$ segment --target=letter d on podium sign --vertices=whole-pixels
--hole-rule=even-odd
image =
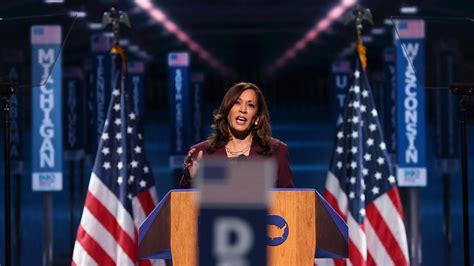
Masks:
[[[60,52],[61,40],[61,26],[32,26],[31,31],[32,55],[32,84],[39,86],[34,86],[32,92],[32,186],[34,191],[57,191],[62,190],[62,169],[63,159],[62,136],[62,98],[61,89],[62,75],[61,71],[62,63]]]
[[[395,34],[396,48],[396,73],[397,103],[397,159],[398,167],[397,172],[398,184],[401,186],[426,186],[427,182],[425,135],[425,103],[424,80],[424,20],[409,19],[396,21],[396,30]]]
[[[200,191],[200,213],[198,229],[199,257],[199,265],[266,265],[267,217],[268,192],[274,182],[275,176],[275,163],[270,160],[239,160],[231,161],[220,158],[204,158],[197,178]]]

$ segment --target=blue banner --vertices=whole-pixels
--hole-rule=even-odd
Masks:
[[[32,57],[32,82],[33,86],[32,93],[32,187],[34,191],[57,191],[62,190],[62,167],[63,161],[62,118],[62,59],[60,54],[61,36],[61,26],[32,26],[31,31]]]
[[[397,125],[396,116],[396,86],[395,63],[395,50],[392,46],[384,50],[385,83],[386,93],[385,101],[386,115],[384,118],[384,134],[388,152],[391,156],[393,160],[396,153],[396,123]]]
[[[458,124],[457,115],[458,105],[457,98],[452,94],[448,88],[451,83],[456,79],[456,67],[458,59],[457,51],[459,50],[455,42],[439,41],[434,44],[434,48],[436,73],[436,86],[440,88],[435,90],[435,123],[436,129],[435,133],[436,139],[436,153],[438,169],[443,173],[453,173],[457,170],[458,164],[457,160],[459,155],[458,146]]]
[[[102,133],[106,117],[107,109],[110,99],[112,84],[112,59],[110,54],[113,44],[113,39],[108,35],[103,33],[94,35],[91,38],[91,50],[93,54],[94,62],[94,84],[93,88],[95,92],[95,101],[96,127],[92,127],[96,129],[95,149],[96,147]]]
[[[385,72],[377,70],[371,72],[369,77],[370,85],[372,90],[372,94],[375,106],[377,110],[380,121],[382,128],[384,134],[385,132],[385,122],[384,118],[385,118],[387,114],[387,110],[385,104],[385,100],[387,96],[387,92],[385,86]]]
[[[132,97],[131,96],[132,101],[131,103],[133,112],[139,117],[143,117],[144,113],[144,91],[145,87],[144,83],[145,71],[145,66],[144,62],[138,61],[130,61],[128,64],[128,77],[127,75],[128,83],[128,87],[131,91]]]
[[[85,142],[84,138],[86,125],[85,120],[85,100],[84,79],[84,75],[81,68],[77,67],[70,67],[65,69],[64,74],[64,79],[63,102],[65,102],[63,113],[64,133],[64,156],[66,160],[76,161],[80,159],[84,156],[84,148]]]
[[[192,138],[193,142],[197,143],[203,140],[203,124],[202,120],[203,104],[204,106],[203,99],[203,88],[202,88],[204,80],[204,73],[193,73],[191,76],[192,90],[191,94],[192,102],[193,127]]]
[[[342,110],[347,92],[351,84],[351,74],[352,76],[351,63],[347,60],[339,60],[334,62],[332,66],[333,84],[333,104],[332,102],[333,110],[333,115],[338,124],[340,123],[341,115]]]
[[[190,107],[189,84],[189,66],[190,62],[188,53],[184,52],[168,53],[169,81],[169,102],[171,118],[171,134],[170,167],[181,170],[184,157],[191,144],[191,122]]]
[[[95,81],[95,77],[94,58],[90,57],[84,61],[84,68],[86,76],[86,81],[85,86],[86,96],[85,94],[86,100],[85,112],[86,128],[89,129],[94,129],[97,124],[96,117],[97,119],[96,110],[96,98]],[[85,139],[85,147],[86,159],[90,162],[92,162],[94,158],[97,151],[97,138],[96,131],[91,130],[87,130],[84,135]]]
[[[23,156],[23,147],[22,143],[24,127],[23,125],[24,119],[22,110],[23,106],[23,90],[18,90],[16,93],[10,96],[10,126],[9,130],[10,136],[10,144],[11,174],[16,175],[20,175],[24,173]],[[6,67],[6,76],[4,81],[11,82],[19,82],[22,80],[21,76],[21,67],[23,63],[23,57],[20,49],[12,49],[4,52],[6,52],[3,56]]]
[[[427,186],[426,156],[425,111],[424,72],[424,51],[425,47],[424,38],[424,20],[412,20],[397,20],[395,29],[396,55],[397,113],[397,162],[398,166],[397,173],[398,182],[399,186]]]

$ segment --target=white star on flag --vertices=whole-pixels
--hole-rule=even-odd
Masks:
[[[140,146],[136,146],[134,149],[134,150],[137,154],[141,153],[141,147]]]
[[[110,151],[108,147],[104,147],[101,152],[105,155],[107,155],[111,152]]]
[[[103,168],[107,170],[111,168],[111,166],[110,162],[104,162],[103,167]]]

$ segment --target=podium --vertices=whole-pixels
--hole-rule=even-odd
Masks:
[[[267,228],[267,253],[268,265],[313,265],[314,258],[344,258],[348,256],[348,228],[346,224],[330,205],[321,196],[315,189],[272,189],[268,212],[269,218]],[[187,265],[197,265],[198,257],[198,216],[199,208],[197,200],[198,190],[178,189],[169,191],[142,224],[139,229],[139,258],[158,259],[172,259],[174,266]]]

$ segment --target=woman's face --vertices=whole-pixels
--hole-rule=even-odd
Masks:
[[[227,120],[231,128],[235,130],[240,132],[245,131],[252,125],[250,124],[255,122],[255,118],[257,114],[258,108],[258,101],[256,93],[253,89],[248,89],[243,91],[234,104],[228,113]]]

